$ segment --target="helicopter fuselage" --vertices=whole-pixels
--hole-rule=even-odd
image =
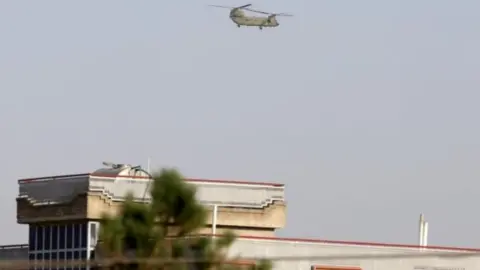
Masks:
[[[243,11],[239,10],[233,10],[230,14],[231,19],[238,27],[243,26],[249,26],[258,27],[261,29],[264,27],[275,27],[279,26],[279,24],[275,16],[266,17],[254,16],[246,16]]]

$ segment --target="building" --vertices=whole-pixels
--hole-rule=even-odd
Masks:
[[[148,191],[150,175],[140,167],[120,164],[113,164],[109,167],[98,169],[92,173],[23,179],[19,180],[19,193],[17,199],[17,223],[29,225],[29,245],[7,246],[0,250],[0,259],[29,259],[33,261],[55,260],[90,259],[94,256],[99,229],[99,219],[103,212],[115,213],[127,192],[132,191],[137,201],[146,203],[150,200]],[[186,180],[196,186],[198,199],[210,208],[211,221],[201,233],[208,234],[218,234],[227,229],[235,231],[239,238],[230,251],[232,255],[240,255],[246,257],[299,256],[315,256],[413,254],[438,253],[461,254],[479,252],[480,250],[456,248],[430,247],[316,240],[275,238],[275,230],[285,227],[286,215],[286,205],[284,195],[285,187],[281,184],[193,179]],[[423,270],[461,270],[480,269],[480,258],[471,256],[458,259],[431,257],[411,259],[384,260],[376,258],[350,260],[339,258],[333,261],[325,258],[313,258],[295,261],[283,261],[275,262],[275,269],[310,269],[323,270],[327,269],[400,270],[414,269]]]

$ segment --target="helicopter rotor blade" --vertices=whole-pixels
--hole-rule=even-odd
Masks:
[[[257,10],[246,8],[245,9],[245,10],[257,13],[264,14],[270,16],[286,16],[290,17],[294,15],[286,13],[271,13]]]
[[[274,14],[271,14],[277,16],[292,17],[293,15],[292,14],[284,13],[278,13]]]
[[[253,4],[248,4],[241,6],[237,7],[237,9],[245,9]]]
[[[236,7],[233,7],[225,6],[213,5],[209,5],[207,6],[221,8],[232,9]]]
[[[236,7],[227,6],[215,5],[210,5],[208,6],[220,8],[235,9],[243,9],[252,5],[253,4],[247,4],[242,6]]]
[[[245,10],[252,12],[263,14],[268,15],[272,15],[272,13],[265,12],[251,9],[249,8],[245,8]]]

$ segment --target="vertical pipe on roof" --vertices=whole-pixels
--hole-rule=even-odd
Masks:
[[[427,246],[428,244],[428,222],[424,222],[423,229],[424,229],[423,236],[423,246]]]
[[[424,219],[424,215],[422,214],[420,214],[419,225],[419,246],[423,246],[424,234],[424,226],[425,222]]]

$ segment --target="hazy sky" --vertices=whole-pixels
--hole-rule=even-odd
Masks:
[[[15,225],[17,178],[88,172],[100,167],[103,160],[144,165],[149,156],[155,166],[177,166],[188,177],[280,182],[287,184],[288,222],[281,236],[322,238],[326,239],[410,243],[417,242],[417,218],[423,211],[430,224],[430,245],[480,246],[480,195],[480,92],[480,21],[478,0],[369,1],[267,0],[253,2],[255,8],[275,12],[292,12],[293,18],[279,18],[281,26],[275,29],[238,28],[228,19],[228,10],[209,8],[207,4],[240,5],[246,2],[229,0],[167,1],[0,1],[0,121],[2,130],[0,158],[4,185],[0,191],[2,222],[1,244],[27,242],[27,226]]]

